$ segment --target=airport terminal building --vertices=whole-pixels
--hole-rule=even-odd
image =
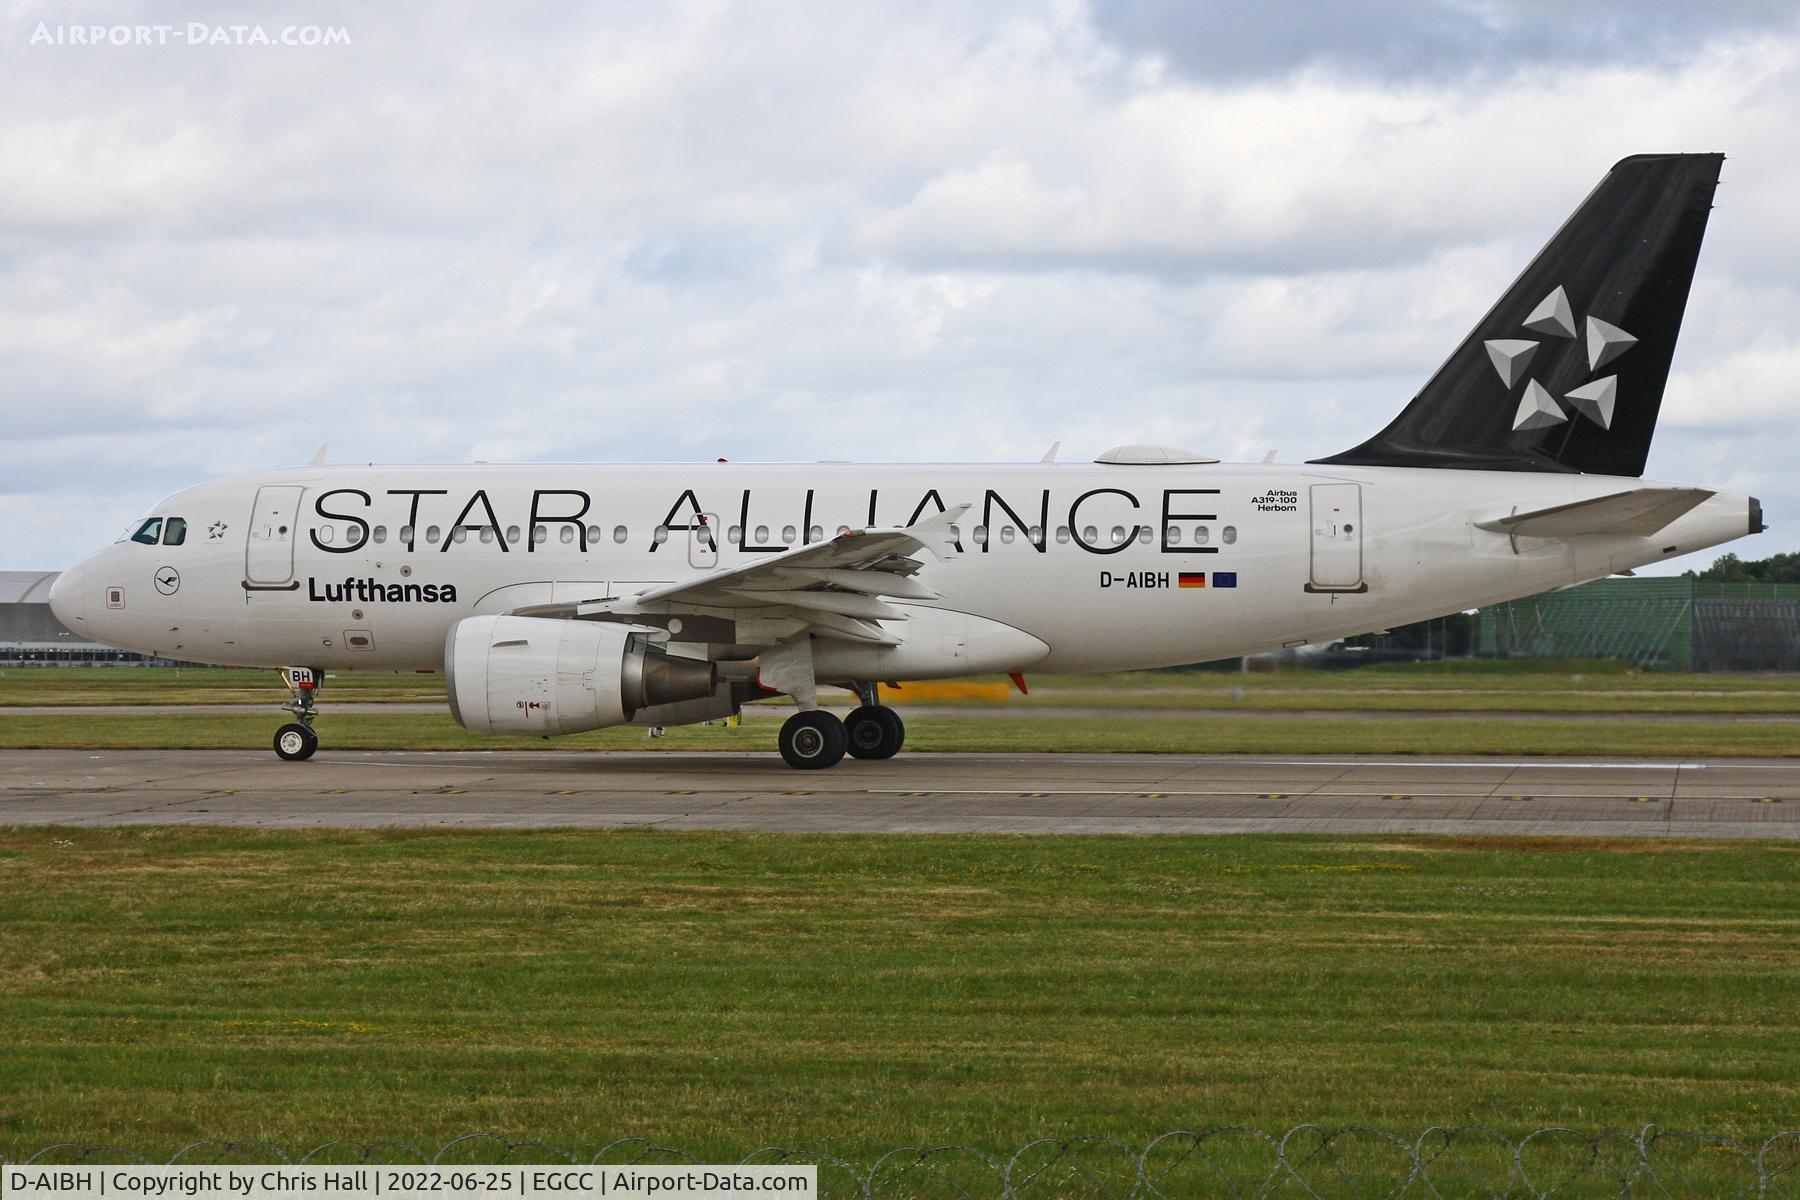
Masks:
[[[121,651],[79,638],[57,622],[48,605],[49,591],[59,572],[0,571],[0,666],[37,665],[142,664],[147,661],[144,655]]]

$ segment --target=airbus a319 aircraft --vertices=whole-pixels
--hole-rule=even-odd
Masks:
[[[236,476],[183,491],[56,581],[50,604],[68,628],[112,646],[185,660],[284,668],[295,691],[274,749],[290,761],[315,753],[316,686],[327,670],[443,671],[455,720],[478,733],[546,736],[626,724],[673,725],[726,717],[754,698],[786,693],[799,705],[778,736],[781,755],[799,769],[895,755],[906,733],[879,686],[972,674],[1112,671],[1192,663],[1339,638],[1605,577],[1762,530],[1757,499],[1641,479],[1723,156],[1639,155],[1619,162],[1398,416],[1361,446],[1301,465],[1236,465],[1166,446],[1123,445],[1088,464],[973,465],[317,466]],[[861,703],[843,722],[818,704],[821,687],[849,688]]]

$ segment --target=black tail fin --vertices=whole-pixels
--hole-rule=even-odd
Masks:
[[[1405,409],[1383,431],[1354,449],[1318,461],[1333,464],[1578,472],[1634,477],[1642,475],[1723,158],[1722,154],[1635,156],[1619,161]]]

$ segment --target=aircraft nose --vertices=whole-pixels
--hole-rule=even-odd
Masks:
[[[51,610],[57,621],[70,631],[80,631],[85,627],[87,612],[88,590],[83,584],[84,578],[91,573],[84,562],[62,573],[53,581],[48,599]]]

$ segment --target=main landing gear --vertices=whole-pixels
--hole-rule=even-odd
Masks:
[[[859,684],[854,687],[863,703],[841,722],[833,713],[820,709],[804,710],[789,718],[780,731],[779,746],[782,757],[791,766],[798,769],[822,769],[836,765],[847,753],[856,758],[869,760],[891,758],[903,747],[905,736],[904,722],[893,709],[879,704],[876,684]]]
[[[273,743],[276,754],[285,761],[302,761],[314,756],[320,741],[312,726],[316,716],[316,693],[324,672],[312,668],[290,667],[283,670],[282,677],[293,698],[282,709],[293,714],[296,720],[280,727],[275,735]]]
[[[865,705],[853,711],[844,721],[849,753],[856,758],[869,760],[891,758],[902,748],[905,736],[904,724],[898,713],[889,707],[877,705]]]

